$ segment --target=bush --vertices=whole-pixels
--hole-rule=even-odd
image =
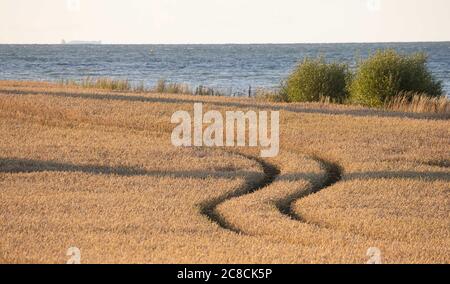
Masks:
[[[313,59],[306,58],[294,71],[288,78],[284,84],[283,89],[283,94],[290,102],[307,102],[320,101],[324,98],[328,98],[337,103],[341,103],[345,101],[348,95],[346,86],[350,76],[347,64],[331,63],[326,63],[323,58]]]
[[[410,55],[402,55],[393,50],[379,51],[364,61],[360,62],[356,75],[350,87],[350,102],[372,107],[382,107],[384,103],[390,100],[401,93],[417,93],[426,94],[431,97],[437,97],[443,94],[441,82],[436,81],[431,74],[426,65],[427,59],[426,55],[422,53],[418,53]]]

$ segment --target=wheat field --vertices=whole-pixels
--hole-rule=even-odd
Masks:
[[[111,91],[48,83],[0,81],[0,263],[66,263],[66,249],[74,246],[81,249],[81,263],[367,263],[367,248],[378,247],[382,253],[383,263],[450,263],[450,121],[424,114],[393,112],[327,104],[296,104],[272,103],[250,99]],[[170,136],[174,125],[170,123],[171,114],[179,110],[192,111],[194,102],[203,102],[205,108],[225,112],[229,110],[280,110],[280,154],[274,158],[260,159],[256,148],[177,148],[171,145]]]

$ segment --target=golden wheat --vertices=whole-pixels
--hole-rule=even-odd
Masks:
[[[398,113],[324,104],[297,104],[269,103],[247,99],[124,92],[56,85],[48,83],[2,81],[0,87],[0,263],[63,263],[67,260],[66,249],[72,246],[80,247],[83,263],[365,263],[367,248],[376,246],[382,250],[384,263],[450,263],[450,169],[450,121],[415,113]],[[262,163],[248,157],[257,156],[256,149],[234,149],[174,148],[170,142],[172,112],[179,110],[192,111],[193,103],[201,101],[206,109],[227,110],[271,109],[280,110],[281,152],[279,156],[265,161],[280,170],[272,183],[252,193],[245,191],[264,178]],[[221,201],[212,209],[224,220],[225,227],[207,217],[203,209],[217,200]],[[323,163],[338,166],[342,178],[333,184],[326,184],[331,169]],[[234,228],[238,234],[226,228]]]

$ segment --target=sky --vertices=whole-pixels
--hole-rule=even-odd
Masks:
[[[0,0],[0,43],[60,43],[64,38],[66,41],[79,40],[89,41],[100,40],[104,43],[130,44],[187,43],[313,43],[336,42],[396,42],[419,41],[450,41],[450,0],[444,0]]]

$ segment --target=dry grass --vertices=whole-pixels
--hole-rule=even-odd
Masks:
[[[260,88],[262,89],[256,89],[255,92],[255,98],[260,101],[273,103],[277,103],[286,102],[287,100],[282,94],[279,90],[272,90],[264,89]]]
[[[375,246],[382,250],[384,262],[392,263],[450,263],[450,169],[450,121],[431,119],[419,114],[393,113],[350,107],[316,104],[296,104],[268,103],[245,99],[162,94],[115,92],[31,82],[0,82],[0,263],[64,263],[67,259],[65,252],[69,246],[81,248],[83,263],[365,263],[367,248]],[[170,142],[170,117],[175,110],[191,110],[194,101],[203,101],[206,109],[220,110],[276,109],[281,111],[281,155],[267,161],[280,169],[280,173],[273,183],[253,193],[226,200],[218,205],[217,211],[227,224],[242,232],[238,234],[222,228],[201,214],[201,206],[217,198],[244,190],[264,177],[260,163],[220,149],[175,149]],[[338,164],[342,170],[342,180],[328,187],[322,187],[328,173],[323,161]],[[254,149],[230,149],[255,157],[259,152]]]
[[[79,81],[73,80],[62,80],[61,85],[65,86],[74,87],[78,87],[94,89],[102,89],[112,91],[132,91],[134,88],[128,80],[121,79],[101,78],[94,78],[88,77]],[[141,86],[136,86],[136,89],[141,89]]]
[[[442,115],[444,117],[450,118],[450,102],[449,98],[445,96],[437,97],[431,97],[421,94],[402,93],[385,104],[385,108],[392,110],[399,111],[421,113],[433,113]]]
[[[181,94],[192,94],[192,91],[189,85],[185,84],[170,82],[165,81],[167,80],[162,79],[157,82],[157,83],[153,91],[157,93]]]

